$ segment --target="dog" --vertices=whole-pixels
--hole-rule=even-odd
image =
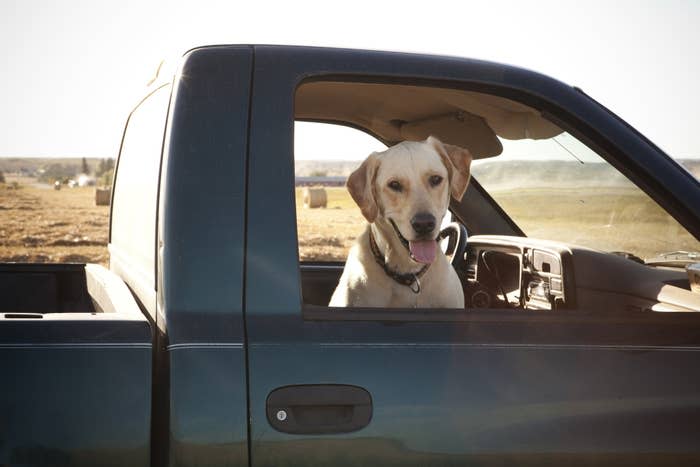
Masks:
[[[359,236],[349,252],[343,273],[329,303],[330,307],[464,308],[464,298],[461,284],[456,272],[440,248],[438,242],[440,223],[448,208],[451,196],[458,200],[462,198],[469,182],[472,156],[467,149],[443,143],[431,135],[424,141],[416,142],[404,141],[382,152],[372,153],[348,178],[346,186],[368,223],[363,233]]]

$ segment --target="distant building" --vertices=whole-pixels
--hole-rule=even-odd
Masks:
[[[344,186],[346,182],[347,177],[341,176],[299,176],[295,178],[295,184],[297,187],[314,186]]]

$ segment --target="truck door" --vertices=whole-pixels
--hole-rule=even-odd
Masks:
[[[255,49],[250,125],[244,303],[246,317],[251,465],[519,465],[637,465],[691,464],[700,461],[697,441],[700,412],[698,317],[676,313],[636,315],[628,311],[605,316],[605,303],[591,312],[563,311],[545,313],[511,309],[425,310],[403,309],[339,310],[322,306],[339,275],[342,263],[300,263],[295,209],[294,120],[304,108],[297,97],[300,84],[316,80],[349,83],[397,83],[481,92],[533,103],[538,99],[561,111],[609,122],[615,120],[566,86],[536,74],[485,63],[444,58],[337,50],[261,47]],[[358,93],[344,99],[348,106],[368,96]],[[423,104],[418,93],[405,101],[406,106]],[[383,105],[382,95],[372,95],[378,108]],[[620,138],[632,138],[630,131],[619,129]],[[333,152],[333,140],[325,148]]]

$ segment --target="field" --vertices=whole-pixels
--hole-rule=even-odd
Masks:
[[[344,187],[326,187],[327,197],[327,209],[305,209],[302,205],[302,189],[297,187],[296,194],[297,223],[300,258],[304,260],[333,261],[332,260],[344,261],[355,238],[363,231],[366,221]]]
[[[571,189],[563,187],[549,187],[545,189],[509,189],[490,193],[529,237],[546,239],[608,251],[625,251],[643,258],[652,258],[661,253],[679,250],[700,251],[700,244],[651,200],[635,188],[615,186]],[[297,188],[297,225],[300,247],[300,257],[305,260],[344,260],[356,236],[363,230],[365,221],[344,188],[326,188],[328,195],[328,209],[304,209],[301,204],[301,190]]]
[[[607,250],[627,251],[642,257],[651,257],[661,252],[679,250],[700,251],[700,244],[669,218],[655,204],[631,189],[616,187],[575,191],[563,188],[551,187],[547,189],[494,190],[490,193],[513,217],[528,235]],[[21,262],[92,262],[108,265],[107,245],[109,220],[109,206],[94,206],[95,188],[67,188],[57,191],[28,177],[8,177],[6,185],[0,184],[0,261]],[[300,246],[300,257],[305,260],[344,260],[355,238],[364,229],[365,221],[344,187],[327,188],[328,202],[326,209],[304,209],[301,203],[301,189],[297,189],[296,198],[298,218],[297,226]]]
[[[490,193],[528,236],[558,241],[570,244],[589,247],[605,251],[625,251],[643,258],[652,258],[661,253],[680,250],[691,251],[700,251],[700,243],[655,203],[636,188],[616,187],[595,187],[574,189],[558,187],[551,187],[547,189],[521,189]]]
[[[55,190],[47,185],[38,184],[34,178],[7,176],[7,184],[0,184],[0,261],[9,262],[91,262],[108,265],[107,245],[109,220],[109,206],[95,206],[95,187],[90,187]]]

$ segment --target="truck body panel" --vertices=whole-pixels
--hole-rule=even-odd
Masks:
[[[99,265],[0,265],[3,303],[0,309],[0,373],[4,375],[0,390],[0,465],[123,465],[150,466],[150,450],[152,339],[149,323],[141,313],[121,280]]]
[[[248,106],[251,89],[252,48],[243,46],[196,49],[186,55],[178,74],[181,78],[173,89],[164,141],[160,188],[157,245],[157,328],[159,372],[156,394],[159,425],[154,428],[154,438],[162,450],[153,462],[183,465],[247,465],[247,407],[243,312],[243,277]]]

